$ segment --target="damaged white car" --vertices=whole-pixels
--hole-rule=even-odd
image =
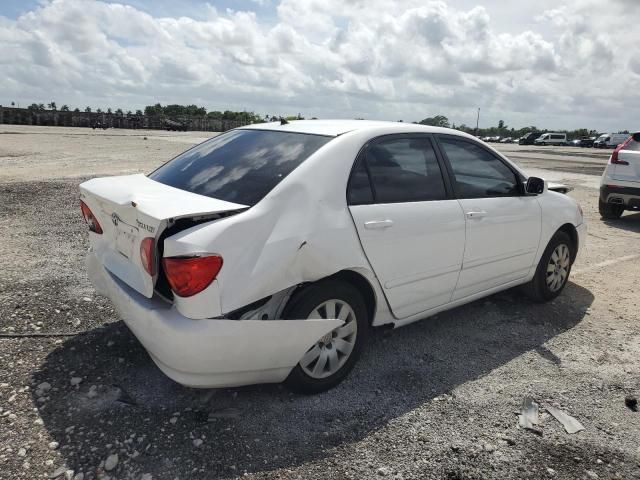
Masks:
[[[388,324],[398,327],[513,286],[523,285],[533,298],[544,301],[556,297],[566,284],[574,259],[586,236],[582,210],[571,197],[548,190],[546,181],[528,176],[502,155],[471,136],[454,130],[399,123],[356,121],[301,121],[247,126],[220,135],[188,150],[151,173],[94,179],[80,185],[82,211],[90,231],[89,274],[98,291],[111,299],[123,319],[164,373],[181,384],[196,387],[220,387],[283,381],[297,391],[318,392],[336,385],[349,373],[364,347],[369,327]]]

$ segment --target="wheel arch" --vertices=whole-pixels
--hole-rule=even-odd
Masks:
[[[365,276],[353,270],[341,270],[329,276],[321,278],[315,281],[302,284],[297,287],[291,295],[288,301],[288,305],[294,303],[296,298],[303,294],[307,287],[322,282],[334,280],[339,280],[348,283],[356,288],[362,296],[367,310],[368,323],[371,325],[375,319],[377,308],[377,297],[374,288]]]
[[[561,232],[566,233],[569,237],[571,241],[572,245],[572,262],[574,261],[578,252],[579,244],[579,240],[578,233],[576,228],[573,224],[569,223],[565,223],[555,232]]]

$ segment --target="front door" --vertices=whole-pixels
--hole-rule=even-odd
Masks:
[[[394,315],[398,318],[404,318],[450,302],[462,264],[465,240],[465,220],[460,203],[452,197],[444,178],[429,135],[392,135],[371,142],[359,157],[351,176],[349,187],[349,207],[365,253],[382,287]]]
[[[466,219],[466,244],[462,269],[453,299],[457,300],[526,277],[533,266],[540,241],[541,229],[541,209],[536,197],[524,195],[522,179],[510,166],[491,151],[474,141],[451,136],[438,136],[438,142],[451,168],[455,190]]]

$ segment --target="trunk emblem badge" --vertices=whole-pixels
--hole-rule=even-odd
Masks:
[[[111,216],[112,224],[113,222],[114,226],[117,226],[120,220],[120,219],[117,213],[113,212]]]

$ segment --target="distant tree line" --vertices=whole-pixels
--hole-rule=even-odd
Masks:
[[[463,124],[457,125],[454,123],[450,123],[448,117],[441,115],[426,118],[418,122],[414,122],[419,124],[456,129],[470,134],[483,137],[488,136],[496,136],[518,138],[528,133],[533,132],[547,133],[551,131],[561,133],[566,133],[568,138],[576,138],[600,135],[598,131],[593,129],[583,128],[571,130],[563,129],[558,129],[552,130],[539,128],[536,126],[530,126],[516,129],[508,127],[503,120],[499,120],[498,125],[496,126],[481,128],[477,129]],[[627,131],[617,132],[620,133],[630,133]]]

